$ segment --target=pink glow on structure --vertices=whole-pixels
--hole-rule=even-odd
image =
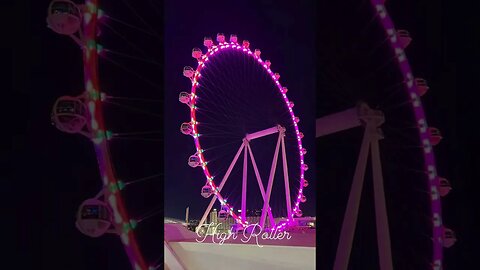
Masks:
[[[192,83],[191,92],[192,96],[196,96],[197,87],[201,72],[209,58],[214,56],[218,51],[236,49],[257,60],[258,64],[268,73],[274,82],[290,114],[292,123],[296,134],[301,134],[302,136],[297,136],[297,141],[298,145],[300,162],[299,166],[300,174],[300,187],[293,210],[296,213],[299,209],[299,205],[301,202],[302,188],[304,185],[304,170],[306,163],[304,166],[304,156],[302,152],[303,147],[301,139],[303,135],[300,131],[296,120],[297,118],[292,110],[293,104],[286,95],[285,89],[278,80],[280,77],[278,73],[274,74],[270,68],[270,61],[265,63],[260,57],[260,49],[255,53],[250,50],[248,41],[243,41],[242,46],[235,42],[225,45],[222,43],[218,45],[212,45],[204,56],[204,61],[198,64],[196,71],[197,76],[195,78],[196,83]],[[221,204],[231,209],[233,209],[217,190],[218,188],[213,181],[209,181],[212,177],[207,165],[205,163],[202,167],[207,180]],[[276,226],[276,229],[282,230],[294,225],[293,219],[294,215],[292,213],[287,222]],[[194,136],[194,142],[199,156],[201,160],[204,160],[203,156],[200,150],[202,149],[200,142],[199,136]],[[248,222],[244,221],[232,211],[230,210],[230,214],[237,223],[244,227],[247,226]],[[192,103],[191,116],[192,122],[196,122],[195,109],[195,99],[192,99]],[[198,134],[195,124],[194,129],[194,134]]]
[[[102,100],[95,97],[94,93],[101,93],[100,89],[98,69],[98,53],[96,49],[85,50],[84,51],[84,79],[88,102],[93,102],[95,108],[94,112],[90,116],[90,123],[92,127],[97,134],[102,134],[102,137],[94,138],[94,145],[101,177],[104,181],[104,196],[107,202],[112,209],[114,216],[119,217],[113,224],[118,231],[121,232],[121,237],[124,248],[133,268],[140,269],[148,269],[138,245],[133,229],[124,230],[124,225],[129,223],[129,219],[128,212],[124,205],[122,193],[118,191],[111,191],[109,187],[118,185],[118,180],[113,170],[112,161],[109,150],[108,141],[104,139],[103,135],[106,131],[102,106]],[[84,17],[89,16],[90,20],[83,20],[83,30],[84,38],[95,45],[94,48],[96,48],[96,39],[98,27],[98,0],[87,0],[85,5],[89,8],[84,11]]]
[[[405,84],[405,90],[412,99],[412,109],[418,123],[422,123],[422,126],[427,127],[425,113],[419,97],[421,93],[415,83],[409,83],[412,79],[412,71],[410,67],[409,62],[405,55],[401,41],[398,39],[390,39],[389,40],[392,50],[397,56],[397,62],[404,79],[407,83]],[[430,196],[431,201],[430,205],[432,222],[432,232],[433,245],[432,264],[438,269],[442,269],[443,249],[442,241],[443,235],[441,217],[441,201],[434,199]],[[435,160],[433,151],[430,151],[431,145],[428,133],[425,128],[418,128],[420,141],[424,142],[425,151],[424,152],[424,167],[426,172],[432,171],[436,171],[435,166]],[[380,16],[379,17],[380,22],[388,38],[390,29],[395,29],[394,24],[388,13],[384,4],[385,0],[370,0],[372,6]],[[430,190],[434,189],[438,190],[440,186],[440,177],[434,173],[432,179],[427,180]],[[434,220],[439,221],[435,224]]]

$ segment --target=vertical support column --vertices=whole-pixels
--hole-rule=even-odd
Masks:
[[[387,214],[384,190],[382,169],[381,164],[379,149],[378,135],[373,135],[376,137],[371,142],[371,150],[372,164],[373,176],[374,196],[376,219],[377,238],[380,266],[380,270],[392,270],[393,268],[391,249],[391,245],[389,231],[388,218]]]
[[[246,144],[242,143],[227,171],[222,181],[218,187],[218,191],[219,193],[222,189],[232,170],[242,151]],[[217,198],[218,197],[214,195],[209,204],[200,221],[198,226],[196,228],[196,232],[198,232],[202,225],[203,225]]]
[[[254,158],[254,156],[250,146],[248,145],[247,145],[251,159],[253,167],[257,180],[261,193],[262,196],[262,200],[266,201],[265,200],[265,192],[263,184]],[[273,216],[271,212],[271,208],[269,207],[268,206],[268,211],[267,213],[269,217],[271,227],[275,225],[275,222]]]
[[[370,137],[369,127],[367,126],[365,129],[364,135],[356,167],[352,185],[342,226],[341,232],[334,265],[334,270],[347,270],[356,226],[359,206],[363,185],[369,149]]]
[[[267,187],[266,198],[264,199],[264,203],[260,220],[260,226],[263,230],[264,227],[266,215],[267,211],[269,207],[269,202],[271,194],[273,183],[278,157],[279,150],[282,136],[283,136],[284,131],[281,131],[278,138],[276,147],[272,163],[271,171],[270,172],[269,179]]]
[[[284,178],[286,199],[287,215],[290,220],[292,212],[291,204],[290,189],[289,184],[288,167],[287,163],[286,154],[285,142],[284,140],[285,134],[283,134],[281,140],[282,154],[283,166]]]
[[[248,162],[247,164],[248,158],[247,160],[248,154],[248,149],[249,145],[248,141],[244,138],[244,146],[245,144],[244,150],[244,154],[243,171],[242,188],[242,192],[241,211],[241,220],[246,221],[246,204],[247,184],[247,174]]]

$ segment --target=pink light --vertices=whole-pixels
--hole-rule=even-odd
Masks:
[[[193,83],[191,92],[194,96],[199,83],[199,80],[201,76],[200,70],[205,67],[206,62],[209,60],[209,56],[212,57],[216,51],[229,48],[240,49],[253,57],[257,60],[273,79],[283,97],[292,118],[293,125],[296,131],[301,165],[300,172],[301,178],[305,177],[303,173],[304,170],[303,163],[304,165],[301,141],[303,134],[298,131],[297,122],[299,118],[294,115],[292,108],[294,106],[293,102],[289,101],[285,94],[289,90],[285,87],[282,87],[278,80],[279,76],[278,72],[274,74],[270,68],[271,63],[267,60],[263,61],[260,57],[260,50],[256,50],[254,53],[248,49],[249,45],[249,41],[243,41],[243,47],[233,42],[231,44],[220,42],[218,46],[212,45],[212,51],[209,47],[209,52],[201,58],[205,59],[203,62],[199,61],[197,69],[198,75]],[[214,190],[214,194],[218,197],[219,201],[230,208],[231,208],[222,197],[213,181],[210,181],[211,186]],[[244,228],[248,222],[241,220],[233,211],[232,216],[239,224],[241,224]],[[191,114],[193,121],[196,121],[195,112],[195,100],[193,99]],[[207,161],[202,167],[207,178],[207,180],[210,176],[207,165]],[[194,139],[197,149],[201,149],[199,140],[197,135]],[[295,204],[298,205],[301,198],[301,189]],[[280,228],[287,226],[287,222],[275,227]],[[294,208],[296,212],[298,208]]]

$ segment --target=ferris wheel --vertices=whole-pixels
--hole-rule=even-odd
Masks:
[[[331,7],[359,23],[353,26],[338,19],[330,22],[332,26],[322,48],[326,51],[321,61],[327,65],[323,70],[325,85],[320,95],[323,100],[317,106],[316,136],[319,143],[317,165],[323,168],[318,176],[322,181],[321,194],[319,198],[320,230],[330,232],[321,236],[319,241],[336,243],[336,250],[325,250],[332,260],[331,266],[336,270],[345,270],[351,267],[373,267],[384,270],[391,269],[442,269],[443,248],[452,246],[456,240],[455,233],[443,224],[441,210],[441,198],[447,195],[451,189],[450,181],[438,175],[434,157],[434,148],[443,138],[438,128],[428,126],[421,98],[427,93],[429,87],[425,79],[414,76],[407,57],[407,47],[411,46],[412,39],[408,31],[396,29],[385,5],[385,0],[372,0],[361,3],[356,1],[346,9],[339,2]],[[351,36],[336,40],[340,33]],[[333,59],[328,53],[330,49],[335,56],[343,55]],[[337,47],[328,47],[328,40]]]
[[[180,129],[182,133],[193,137],[195,151],[188,159],[188,165],[192,167],[200,167],[206,177],[200,193],[205,198],[212,197],[197,227],[197,232],[205,222],[216,201],[220,201],[221,209],[218,213],[218,221],[224,221],[231,216],[235,223],[233,230],[242,230],[251,225],[247,219],[248,209],[256,208],[261,209],[259,225],[262,230],[283,230],[296,226],[295,218],[303,215],[300,204],[307,201],[303,189],[309,185],[304,176],[309,167],[303,160],[307,152],[302,143],[303,134],[299,128],[299,117],[295,116],[293,109],[294,103],[287,96],[288,88],[280,84],[280,74],[272,71],[270,60],[262,60],[260,49],[250,50],[250,41],[244,40],[240,43],[237,36],[232,34],[227,42],[225,34],[219,33],[216,37],[216,44],[209,36],[204,39],[205,53],[199,48],[192,49],[192,56],[197,62],[197,68],[185,66],[182,74],[191,81],[191,91],[179,93],[179,101],[187,105],[190,110],[190,121],[181,124]],[[241,175],[232,175],[232,171],[243,152],[243,162]],[[258,186],[253,188],[248,185],[248,179],[255,179]],[[281,155],[281,169],[276,165]],[[280,178],[275,185],[274,180]],[[249,168],[250,163],[254,173]],[[235,185],[241,182],[241,187]],[[274,220],[280,216],[284,218]],[[292,197],[294,190],[296,195]]]
[[[115,17],[115,12],[120,12],[118,6],[113,6],[103,3],[104,12],[99,7],[99,0],[88,0],[82,6],[69,0],[53,0],[48,8],[47,26],[56,33],[70,37],[80,47],[83,57],[84,90],[71,96],[62,96],[55,101],[51,115],[53,124],[60,130],[72,134],[80,134],[92,142],[95,152],[100,175],[100,191],[93,197],[85,200],[79,205],[75,224],[79,231],[87,236],[96,238],[108,234],[116,235],[121,241],[133,269],[159,269],[163,265],[162,234],[149,233],[163,226],[162,205],[163,184],[160,180],[163,174],[159,170],[164,162],[161,156],[163,144],[158,119],[163,117],[159,111],[160,97],[151,95],[161,87],[154,80],[161,65],[145,54],[156,53],[156,42],[148,42],[142,46],[131,43],[126,35],[144,35],[158,42],[158,37],[143,18],[137,18],[137,22],[146,24],[144,29],[131,23],[136,17],[129,18],[125,21]],[[131,14],[136,15],[135,10],[127,3],[124,7]],[[134,70],[138,67],[146,71],[140,74]],[[121,13],[120,18],[125,19],[125,15]],[[151,65],[146,69],[144,64]]]

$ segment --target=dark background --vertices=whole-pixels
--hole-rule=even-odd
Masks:
[[[438,173],[450,180],[454,190],[442,200],[443,216],[444,225],[457,232],[458,241],[451,249],[444,249],[445,269],[465,269],[474,264],[475,252],[475,242],[478,237],[478,214],[472,188],[479,173],[471,169],[480,163],[475,151],[479,148],[475,139],[479,129],[470,125],[478,113],[475,103],[475,90],[478,86],[473,74],[479,73],[473,64],[480,55],[472,50],[478,43],[478,21],[474,20],[474,12],[461,8],[460,4],[443,1],[386,1],[387,9],[394,22],[397,29],[405,29],[409,31],[413,39],[410,45],[405,51],[411,66],[414,76],[427,79],[430,87],[429,91],[422,99],[429,125],[440,128],[444,137],[443,141],[434,148]],[[360,52],[363,44],[372,40],[361,40],[365,35],[358,34],[365,22],[358,28],[352,21],[359,21],[360,15],[355,13],[365,1],[342,1],[333,3],[321,2],[317,16],[317,43],[320,48],[330,49],[327,56],[321,55],[321,59],[333,59],[342,58],[342,49],[349,48]],[[322,269],[331,267],[329,260],[333,260],[338,239],[333,236],[334,242],[324,241],[331,238],[331,234],[339,234],[340,228],[330,224],[341,224],[343,213],[335,218],[340,218],[339,223],[334,223],[332,217],[325,212],[343,211],[348,193],[344,193],[344,204],[338,204],[338,193],[328,191],[337,188],[343,184],[328,184],[318,189],[319,195],[317,210],[322,209],[317,215],[321,227],[317,236],[319,256],[316,265]],[[358,244],[364,236],[373,236],[375,232],[373,216],[369,228],[358,224],[352,257],[361,260],[370,261],[369,269],[376,269],[376,255],[369,252],[376,249],[375,243],[371,246]],[[337,75],[343,85],[355,95],[355,91],[368,91],[341,70]],[[328,109],[329,101],[325,102],[320,98],[325,96],[324,79],[320,77],[317,95],[317,115],[321,109]],[[404,220],[410,228],[391,238],[407,239],[417,232],[418,227]],[[419,202],[420,194],[410,194],[405,198],[412,202]],[[418,245],[410,247],[410,252],[421,254],[426,252]],[[403,184],[411,179],[400,182],[393,186],[391,191],[401,190]],[[328,43],[332,36],[345,43],[340,45]],[[421,205],[410,204],[407,211],[414,213]],[[323,26],[331,24],[334,31],[345,31],[331,34]],[[367,179],[360,208],[364,207],[365,190],[369,188]],[[364,68],[376,67],[378,63],[371,65],[366,61]],[[381,83],[385,76],[371,79]],[[323,161],[324,156],[318,154],[316,162]],[[336,22],[347,25],[346,28],[337,27]],[[354,160],[358,154],[358,148],[355,148]],[[317,170],[326,164],[319,162]],[[345,59],[344,67],[351,64]],[[352,62],[359,58],[350,57]],[[381,153],[386,156],[394,153]],[[417,266],[410,269],[422,269]],[[401,94],[394,97],[401,99]],[[324,174],[335,174],[329,171]],[[403,163],[400,158],[397,163]],[[331,200],[331,205],[325,205]]]
[[[18,23],[12,33],[11,41],[14,45],[14,100],[23,104],[14,122],[13,155],[14,184],[20,195],[6,193],[7,197],[18,202],[15,216],[16,228],[20,233],[19,250],[24,259],[18,269],[131,269],[119,236],[108,235],[95,239],[83,235],[75,227],[77,209],[83,201],[96,195],[102,186],[92,142],[80,135],[69,135],[59,131],[50,123],[50,113],[56,98],[66,95],[75,96],[83,92],[83,71],[82,52],[71,38],[58,35],[46,27],[46,18],[49,1],[15,1],[15,10],[22,10],[14,21]],[[149,144],[132,142],[129,149],[120,142],[112,141],[111,150],[119,160],[114,160],[117,176],[126,180],[161,172],[163,163],[162,150],[163,143]],[[119,96],[141,97],[161,100],[163,91],[150,86],[135,76],[100,58],[101,88],[104,92]],[[137,193],[135,197],[126,198],[131,218],[138,218],[162,206],[163,182],[157,179],[146,184],[132,186]],[[105,105],[107,121],[112,129],[118,131],[141,131],[142,121],[136,114],[125,114],[112,106]],[[162,233],[163,215],[156,215],[157,225],[153,227],[150,219],[143,227],[138,238],[142,238],[146,231],[152,233],[147,237],[156,243],[148,243],[147,253],[156,252],[148,261],[152,263],[160,257],[162,261]],[[104,29],[99,42],[106,48],[131,54],[131,48],[121,39]],[[139,24],[126,5],[101,5],[112,16]],[[139,48],[150,55],[152,60],[161,62],[162,42],[141,43],[136,42]],[[161,69],[144,64],[143,76],[161,86],[162,82]],[[127,39],[135,40],[139,38],[130,30],[117,24],[116,28]],[[143,17],[148,20],[153,10],[137,4],[136,8],[143,7]],[[118,115],[116,122],[108,121],[108,111]],[[118,62],[134,71],[135,62]],[[160,102],[152,112],[160,114],[163,107]],[[156,27],[161,34],[162,26],[160,22]],[[151,201],[153,190],[157,204]],[[143,115],[144,122],[153,119]],[[36,267],[27,267],[26,263],[32,263]],[[136,157],[142,164],[132,162]],[[157,131],[162,125],[161,120],[157,125]],[[142,207],[149,202],[148,208]],[[125,59],[113,58],[119,61]],[[27,246],[23,243],[33,243]],[[126,122],[130,125],[121,125]]]
[[[93,152],[86,150],[92,147],[88,141],[60,133],[49,124],[50,109],[56,97],[72,89],[82,87],[81,75],[81,59],[75,46],[67,39],[61,38],[47,31],[45,24],[47,1],[6,1],[5,13],[2,17],[3,35],[1,43],[5,53],[4,63],[12,61],[13,71],[9,70],[5,74],[7,88],[11,85],[14,90],[11,99],[4,98],[4,107],[14,107],[6,113],[4,130],[12,134],[6,152],[2,151],[2,161],[11,172],[3,177],[2,194],[4,212],[9,222],[3,222],[7,233],[11,231],[18,232],[18,237],[9,248],[21,254],[17,269],[104,269],[109,265],[111,269],[123,269],[114,266],[118,263],[127,266],[119,240],[108,236],[100,241],[84,237],[74,228],[74,214],[79,202],[86,196],[95,194],[98,184]],[[437,1],[407,1],[395,18],[396,25],[404,24],[404,28],[417,33],[413,41],[423,48],[414,58],[417,62],[412,64],[433,85],[449,85],[436,92],[434,86],[425,103],[429,119],[435,119],[437,126],[443,126],[444,138],[441,155],[446,162],[438,166],[445,168],[454,188],[443,204],[445,219],[460,239],[455,246],[445,252],[446,269],[469,269],[476,266],[479,219],[474,181],[479,180],[478,135],[478,80],[479,40],[478,5],[472,1],[465,6],[457,2]],[[328,21],[321,19],[329,10],[327,1],[318,1],[317,6],[318,27],[328,25]],[[276,3],[272,1],[253,4],[244,8],[263,14],[276,12],[266,10]],[[241,33],[243,28],[238,24],[239,30],[231,31],[259,42],[266,31]],[[206,33],[198,31],[193,43],[184,44],[186,61],[190,61],[189,52],[193,44],[199,44]],[[57,60],[70,64],[71,69],[61,73],[52,72],[51,68]],[[187,8],[184,12],[189,12],[193,26],[201,11]],[[267,46],[260,46],[275,55],[284,55]],[[293,4],[280,5],[286,14]],[[268,20],[260,15],[252,15],[249,19]],[[227,30],[212,29],[210,35]],[[308,32],[315,34],[314,25]],[[56,56],[55,52],[60,50],[62,56]],[[224,13],[233,12],[234,8],[230,8]],[[285,64],[279,66],[283,68],[292,66]],[[178,68],[171,71],[177,75]],[[69,59],[63,55],[73,55]],[[28,263],[37,267],[27,267]],[[199,8],[201,2],[195,2]]]

